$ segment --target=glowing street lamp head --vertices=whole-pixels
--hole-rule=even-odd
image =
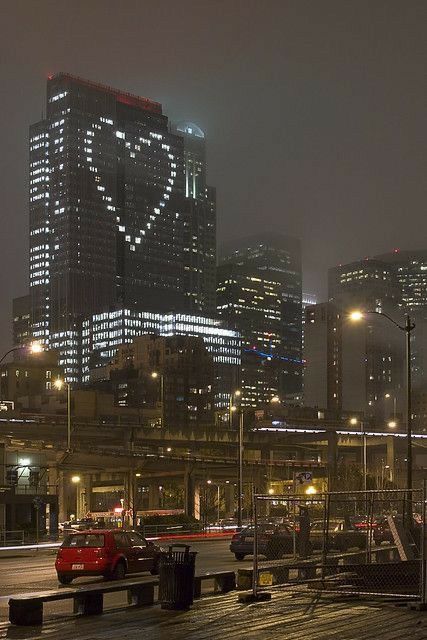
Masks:
[[[350,420],[350,424],[353,426],[356,426],[358,423],[358,419],[356,417],[352,417]]]
[[[80,476],[78,475],[73,475],[71,478],[71,482],[74,484],[78,484],[81,480]]]
[[[350,320],[354,322],[356,322],[360,321],[364,318],[364,314],[359,310],[353,310],[349,315]]]
[[[239,389],[235,391],[234,394],[235,397],[240,397],[242,392],[241,393],[241,389],[240,391]]]
[[[390,393],[386,393],[385,396],[386,399],[388,399],[392,396],[391,395]]]
[[[54,381],[54,385],[56,389],[60,390],[62,389],[64,385],[64,381],[60,378],[58,378]]]
[[[208,479],[210,480],[207,480],[207,484],[210,484],[208,485],[212,484],[212,480]]]
[[[234,405],[233,404],[230,408],[231,412],[233,412],[237,411],[237,407]]]
[[[159,375],[158,372],[154,371],[151,373],[151,377],[154,379],[156,379],[158,376]]]
[[[32,342],[29,347],[29,350],[31,354],[38,354],[42,352],[43,350],[43,346],[38,342]]]
[[[388,422],[388,427],[391,428],[396,428],[397,426],[397,422],[393,420]]]

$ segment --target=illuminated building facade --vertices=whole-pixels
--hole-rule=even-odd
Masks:
[[[158,103],[65,74],[61,73],[49,78],[47,84],[46,118],[30,128],[30,285],[32,334],[48,346],[61,348],[63,364],[70,380],[79,379],[73,350],[78,339],[78,318],[118,305],[167,311],[185,309],[183,273],[185,192],[183,138],[169,131],[167,118]]]
[[[301,263],[300,244],[298,240],[278,235],[273,237],[265,235],[244,241],[222,261],[217,270],[217,311],[227,325],[239,331],[242,337],[242,362],[241,375],[242,403],[247,406],[258,406],[269,401],[277,394],[283,399],[300,391],[302,382],[301,335],[302,316]]]
[[[81,349],[82,355],[82,375],[85,382],[97,377],[97,370],[113,360],[120,345],[132,343],[136,337],[143,335],[176,336],[192,336],[202,338],[208,352],[213,357],[215,406],[219,408],[227,407],[229,400],[229,389],[235,387],[238,381],[238,373],[241,362],[241,341],[239,332],[224,328],[219,320],[210,318],[185,314],[165,314],[140,311],[132,309],[122,309],[114,311],[95,314],[84,320],[82,327]]]
[[[184,138],[184,161],[186,208],[183,222],[184,244],[184,293],[186,297],[186,310],[191,313],[200,314],[211,316],[215,314],[216,300],[216,189],[207,185],[206,180],[206,142],[204,133],[195,123],[183,122],[176,125],[175,132]]]

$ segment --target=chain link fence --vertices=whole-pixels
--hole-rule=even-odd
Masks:
[[[393,490],[321,493],[313,495],[253,495],[253,522],[243,529],[235,540],[233,550],[238,561],[253,554],[252,568],[239,570],[239,588],[252,589],[255,597],[264,590],[288,588],[380,597],[419,598],[424,602],[426,597],[426,491],[422,490]]]

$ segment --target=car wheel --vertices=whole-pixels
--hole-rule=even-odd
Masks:
[[[62,574],[58,574],[58,579],[59,583],[63,585],[68,585],[72,583],[73,577],[68,575]]]
[[[123,561],[119,561],[116,565],[112,573],[112,579],[115,580],[122,580],[125,578],[126,574],[126,567]]]
[[[234,556],[235,554],[235,559],[239,561],[243,561],[245,557],[245,555],[241,553],[235,553]]]

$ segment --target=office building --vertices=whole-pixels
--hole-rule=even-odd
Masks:
[[[194,123],[183,122],[176,125],[174,131],[184,139],[184,161],[186,208],[183,222],[184,262],[184,293],[186,297],[186,312],[195,314],[211,316],[215,314],[216,306],[215,302],[216,296],[216,193],[215,188],[207,185],[206,176],[206,141],[204,132]]]
[[[202,339],[213,359],[214,367],[214,402],[217,409],[228,406],[230,388],[236,388],[241,360],[241,340],[238,332],[223,327],[221,320],[186,314],[165,314],[137,311],[133,309],[122,309],[114,311],[95,314],[85,319],[82,325],[81,351],[82,357],[82,377],[85,382],[101,378],[105,373],[104,367],[113,360],[120,345],[131,343],[140,335],[178,336],[194,336]]]
[[[146,410],[160,408],[160,416],[159,427],[176,428],[190,430],[214,424],[214,367],[213,358],[201,337],[189,336],[166,336],[146,335],[135,338],[133,342],[119,347],[109,367],[109,385],[114,393],[117,405],[124,407],[136,407]]]
[[[78,336],[78,320],[84,316],[119,306],[162,311],[185,310],[183,273],[185,193],[183,137],[169,131],[168,121],[159,103],[60,72],[47,80],[46,117],[30,128],[30,285],[32,334],[50,347],[59,345],[69,380],[77,380],[79,374],[72,357]]]
[[[412,321],[417,325],[412,335],[412,383],[415,388],[426,388],[427,362],[427,250],[402,250],[396,249],[391,252],[376,256],[376,260],[380,260],[392,268],[401,292],[400,306],[402,311],[410,313]],[[402,320],[402,314],[399,319]]]
[[[241,377],[242,401],[244,405],[255,407],[268,402],[277,394],[283,399],[300,391],[302,382],[301,339],[302,314],[301,309],[301,253],[299,240],[278,235],[259,236],[241,241],[233,250],[229,250],[217,269],[217,310],[226,325],[240,332],[242,339],[242,360]]]
[[[31,339],[30,312],[30,298],[28,294],[14,299],[12,303],[12,312],[13,320],[12,324],[13,338],[13,346],[23,346],[28,343]]]
[[[355,309],[386,314],[398,322],[403,321],[401,288],[393,266],[376,257],[338,266],[329,270],[329,302],[333,304],[340,316],[341,338],[338,349],[341,371],[336,377],[339,387],[337,394],[337,406],[344,410],[363,411],[367,417],[380,421],[386,420],[389,415],[389,408],[386,398],[393,397],[401,415],[403,408],[404,365],[404,344],[403,335],[389,321],[377,315],[368,313],[362,322],[352,325],[349,320],[349,313]],[[310,352],[307,346],[306,352],[308,376]],[[308,325],[306,325],[306,340],[308,340]],[[328,363],[332,366],[330,356]],[[329,403],[333,400],[329,395]]]
[[[333,303],[329,302],[310,306],[306,308],[304,357],[305,363],[304,386],[304,405],[332,411],[338,416],[351,413],[360,414],[374,423],[383,423],[391,419],[396,412],[402,415],[404,402],[402,337],[384,329],[383,320],[377,316],[368,316],[363,323],[355,323],[350,320],[347,312],[342,310]]]

